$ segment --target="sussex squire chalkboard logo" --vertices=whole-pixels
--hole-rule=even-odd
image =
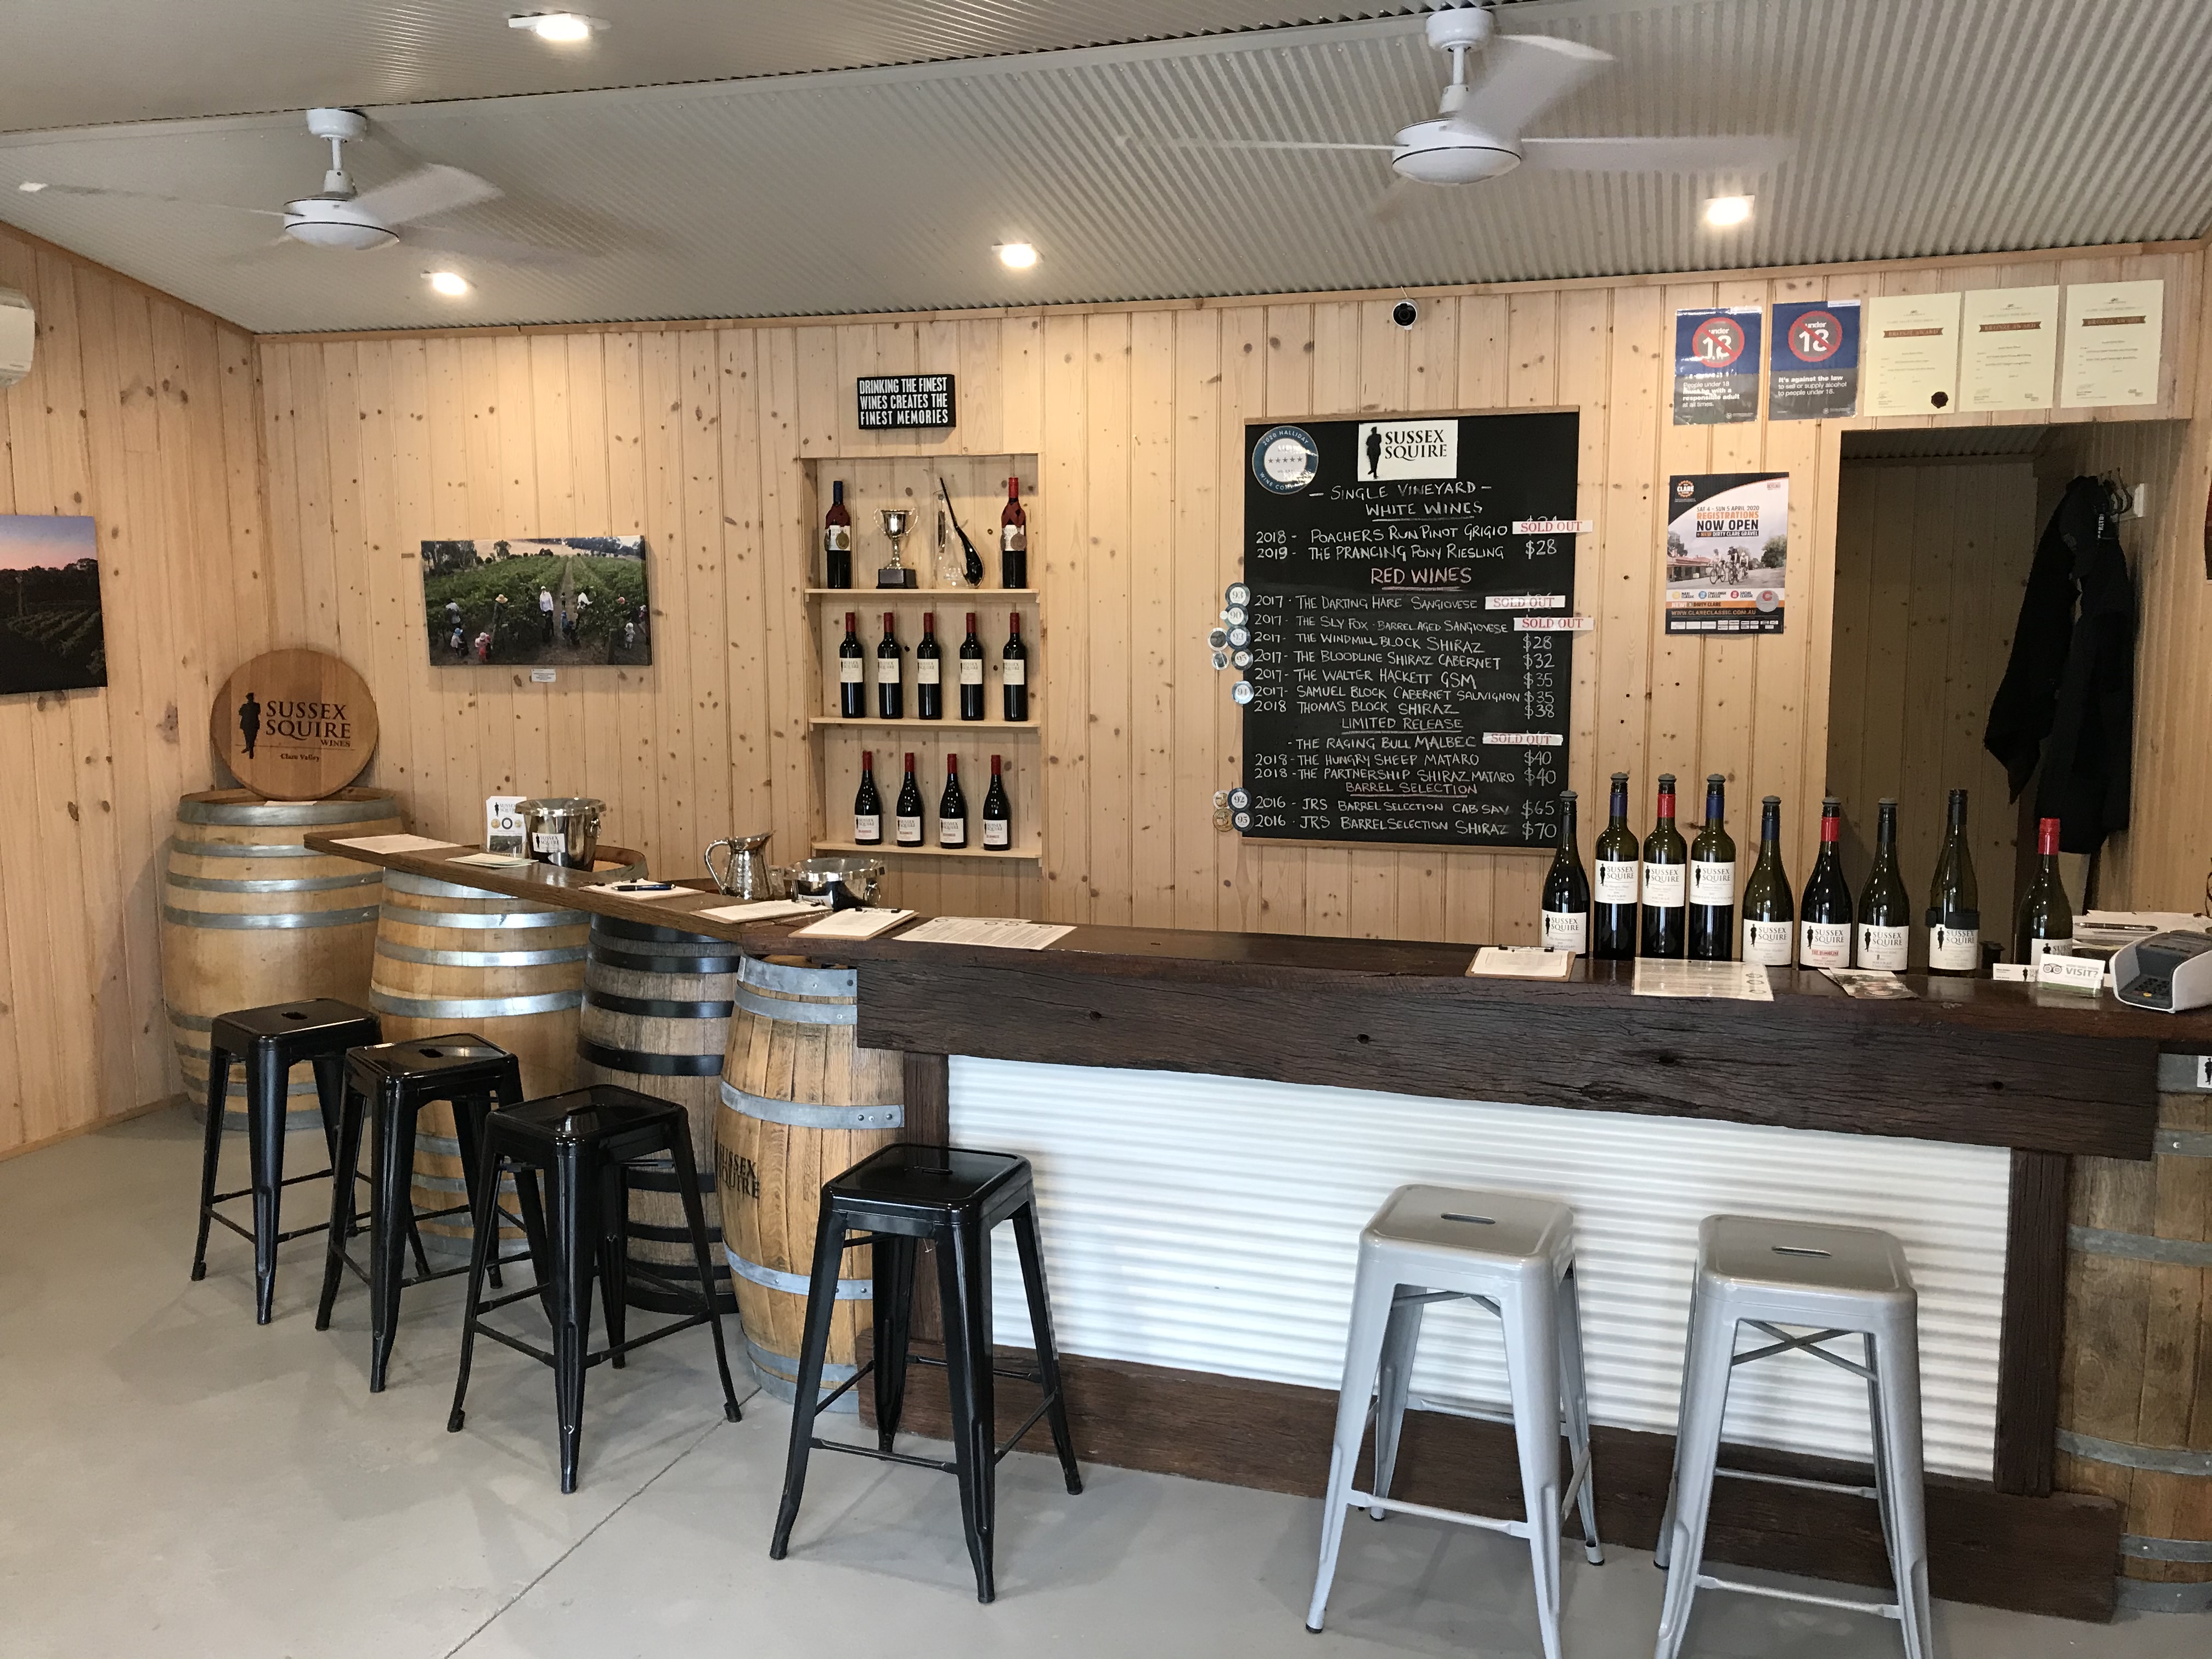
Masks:
[[[1360,423],[1357,446],[1360,478],[1365,481],[1431,478],[1455,478],[1458,475],[1458,421],[1448,420]]]
[[[1252,471],[1255,480],[1266,489],[1279,495],[1296,494],[1311,483],[1319,469],[1320,450],[1311,434],[1296,426],[1279,426],[1262,433],[1253,449]]]

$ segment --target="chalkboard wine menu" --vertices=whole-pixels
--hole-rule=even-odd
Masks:
[[[1559,796],[1567,772],[1572,633],[1538,621],[1565,617],[1573,603],[1578,416],[1570,411],[1249,425],[1245,561],[1249,663],[1245,672],[1243,787],[1232,797],[1235,825],[1247,837],[1547,849],[1559,836]]]

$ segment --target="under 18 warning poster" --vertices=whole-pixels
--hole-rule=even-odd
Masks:
[[[1856,414],[1859,377],[1859,301],[1854,301],[1777,303],[1773,311],[1775,333],[1769,370],[1768,417],[1772,421],[1845,418]]]
[[[1674,476],[1669,482],[1669,515],[1664,556],[1666,634],[1718,633],[1780,634],[1784,629],[1787,563],[1788,476],[1785,472]]]
[[[1758,417],[1763,313],[1759,307],[1680,311],[1675,313],[1675,362],[1673,419],[1674,424],[1711,424],[1754,421]]]

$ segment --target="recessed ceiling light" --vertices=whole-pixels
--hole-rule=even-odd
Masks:
[[[1747,222],[1753,215],[1753,198],[1747,196],[1729,196],[1710,198],[1705,204],[1705,219],[1709,226],[1718,228],[1735,228]]]
[[[459,298],[471,292],[471,284],[459,273],[449,270],[436,270],[424,273],[426,279],[435,292],[442,295]]]
[[[995,250],[1002,264],[1009,269],[1027,270],[1037,264],[1038,255],[1033,245],[1024,242],[1010,242],[995,245]]]
[[[543,40],[557,44],[576,44],[588,41],[595,31],[605,26],[600,20],[570,12],[511,15],[507,21],[510,28],[528,29]]]

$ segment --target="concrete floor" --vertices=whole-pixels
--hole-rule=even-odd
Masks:
[[[0,1165],[0,1654],[9,1659],[606,1659],[725,1650],[767,1658],[895,1650],[922,1659],[1006,1656],[1534,1656],[1538,1650],[1522,1547],[1494,1535],[1406,1520],[1352,1523],[1325,1636],[1302,1633],[1319,1521],[1315,1503],[1102,1467],[1072,1499],[1046,1459],[1010,1457],[1001,1473],[999,1602],[975,1603],[949,1478],[851,1459],[817,1456],[790,1559],[767,1559],[787,1416],[760,1395],[739,1425],[722,1424],[703,1332],[640,1354],[625,1372],[592,1371],[581,1490],[563,1498],[554,1470],[550,1376],[505,1349],[479,1352],[465,1432],[444,1432],[457,1344],[454,1282],[410,1295],[388,1392],[368,1396],[364,1296],[350,1284],[330,1333],[312,1328],[319,1261],[309,1240],[289,1246],[271,1327],[252,1323],[250,1255],[242,1240],[218,1235],[205,1282],[187,1281],[198,1132],[183,1112],[166,1112]],[[2212,1618],[2136,1617],[2102,1628],[1940,1604],[1937,1638],[1947,1659],[2201,1659],[2212,1650]],[[1902,1650],[1887,1621],[1711,1593],[1702,1598],[1689,1651],[1736,1659],[1890,1659]],[[1662,1581],[1647,1555],[1618,1548],[1595,1570],[1567,1550],[1565,1636],[1570,1659],[1638,1659],[1650,1650]],[[292,1189],[303,1210],[319,1208],[313,1184]]]

